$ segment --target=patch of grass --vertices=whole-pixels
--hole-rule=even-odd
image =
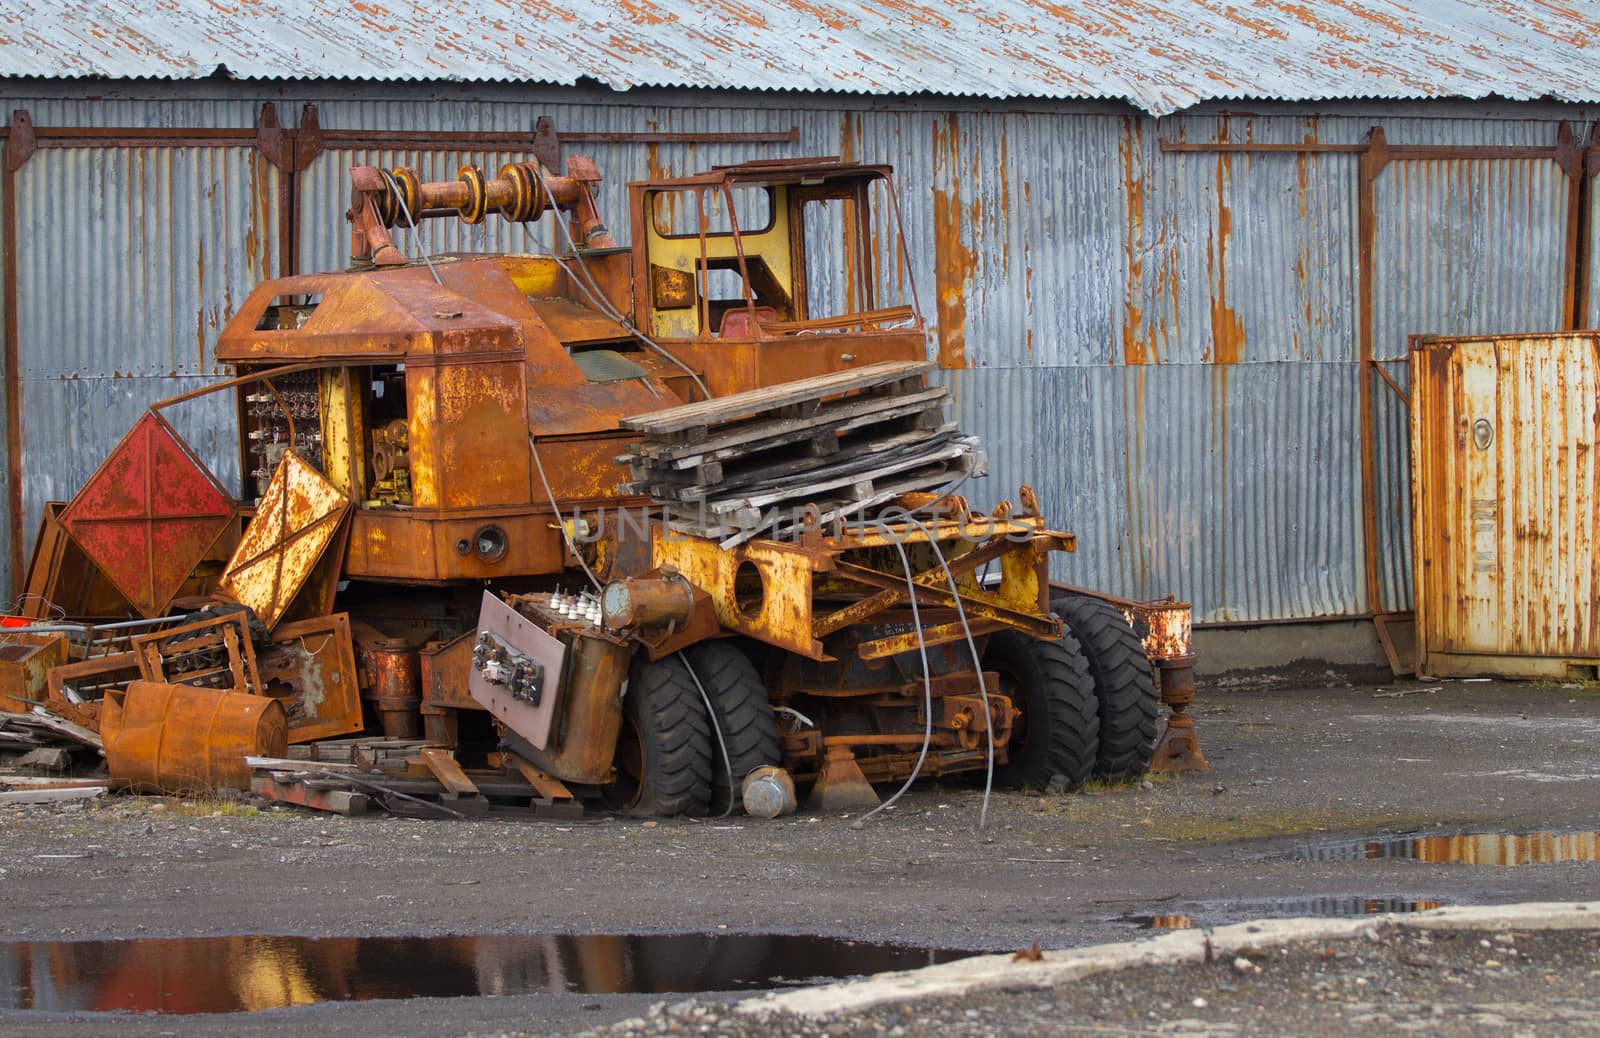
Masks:
[[[1139,824],[1168,839],[1194,843],[1217,843],[1322,833],[1351,832],[1365,833],[1416,828],[1427,823],[1428,819],[1384,813],[1295,808],[1270,811],[1208,816],[1185,814],[1157,817],[1152,814],[1140,815]]]
[[[216,797],[203,797],[180,800],[171,806],[168,811],[176,815],[194,817],[257,817],[263,814],[257,806],[235,799]]]
[[[1556,695],[1580,699],[1600,699],[1600,681],[1590,681],[1586,680],[1572,681],[1538,680],[1530,683],[1533,688]]]

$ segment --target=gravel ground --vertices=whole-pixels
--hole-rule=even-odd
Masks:
[[[986,992],[955,999],[918,1001],[834,1018],[815,1019],[788,1014],[744,1015],[725,1002],[693,1000],[655,1004],[645,1015],[581,1034],[586,1038],[629,1038],[661,1034],[712,1034],[738,1038],[873,1038],[936,1034],[950,1038],[996,1038],[1000,1036],[1205,1035],[1385,1036],[1411,1034],[1456,1038],[1490,1036],[1588,1037],[1600,1031],[1600,930],[1530,931],[1426,931],[1376,924],[1363,939],[1254,950],[1213,963],[1101,974],[1052,988]]]
[[[0,935],[12,939],[258,934],[306,935],[763,933],[820,935],[997,952],[1027,947],[1068,948],[1135,938],[1140,917],[1181,913],[1203,927],[1259,917],[1386,910],[1398,904],[1600,900],[1600,868],[1588,862],[1494,868],[1400,860],[1302,860],[1299,850],[1334,839],[1419,830],[1438,833],[1600,829],[1594,804],[1600,689],[1521,684],[1433,682],[1296,688],[1205,686],[1194,713],[1211,772],[1072,794],[1000,794],[991,801],[987,831],[976,832],[980,795],[962,782],[925,785],[859,830],[849,816],[804,815],[778,821],[605,819],[533,823],[351,819],[250,805],[113,797],[86,805],[0,809]],[[49,1035],[368,1034],[573,1033],[636,1016],[665,995],[538,995],[324,1004],[231,1017],[103,1017],[0,1010],[0,1033]],[[1593,984],[1568,970],[1562,985]]]

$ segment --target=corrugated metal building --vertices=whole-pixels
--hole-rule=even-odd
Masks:
[[[4,237],[6,533],[19,566],[46,501],[69,498],[149,402],[217,378],[210,341],[232,307],[258,278],[344,264],[347,165],[407,165],[439,180],[467,161],[491,167],[530,155],[536,119],[549,115],[568,150],[593,154],[609,180],[601,203],[620,225],[626,180],[754,158],[833,153],[897,166],[921,299],[939,325],[929,351],[947,370],[964,425],[986,439],[993,477],[973,495],[993,503],[1031,481],[1056,522],[1081,536],[1063,577],[1134,597],[1177,592],[1209,623],[1360,617],[1410,606],[1405,347],[1408,335],[1558,330],[1600,323],[1600,107],[1600,14],[1580,6],[1366,0],[1327,7],[1199,2],[828,7],[809,3],[403,4],[354,10],[314,0],[301,4],[60,5],[0,16],[0,111],[11,113],[0,198]],[[167,412],[227,484],[239,479],[233,418],[221,394]],[[529,232],[495,222],[424,229],[435,249],[525,248]]]

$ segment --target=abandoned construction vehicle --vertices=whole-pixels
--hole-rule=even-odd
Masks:
[[[197,393],[155,404],[71,502],[48,508],[23,598],[51,662],[25,697],[102,736],[113,779],[170,792],[248,784],[264,795],[327,808],[330,788],[363,789],[397,776],[432,778],[454,810],[522,788],[531,803],[591,804],[638,814],[786,813],[802,793],[819,810],[875,805],[874,785],[965,772],[1005,787],[1060,788],[1139,775],[1151,766],[1204,767],[1184,707],[1194,696],[1186,603],[1136,603],[1050,583],[1051,556],[1076,549],[1073,535],[1051,529],[1030,487],[990,511],[975,510],[962,492],[984,469],[983,451],[947,417],[947,392],[934,379],[890,167],[823,158],[755,162],[629,185],[630,245],[618,245],[594,203],[600,174],[591,160],[573,155],[563,169],[536,160],[425,183],[410,169],[352,168],[351,268],[261,283],[221,330],[214,350],[236,377],[199,391],[237,395],[243,487],[224,488],[162,416]],[[536,221],[550,214],[555,245],[547,254],[405,255],[395,240],[432,219]],[[1159,702],[1172,708],[1157,749]]]

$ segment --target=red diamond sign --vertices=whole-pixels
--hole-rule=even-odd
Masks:
[[[154,411],[148,411],[138,422],[63,511],[59,520],[71,538],[145,618],[163,615],[174,597],[235,517],[235,504],[169,424]]]

